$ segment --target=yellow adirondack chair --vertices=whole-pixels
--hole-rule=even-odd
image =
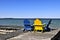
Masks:
[[[44,29],[44,24],[42,24],[42,21],[38,19],[34,20],[34,25],[33,23],[34,27],[34,31],[40,30],[41,31],[45,30]]]

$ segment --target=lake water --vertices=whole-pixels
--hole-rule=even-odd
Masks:
[[[0,25],[11,25],[16,26],[14,25],[19,26],[24,26],[24,21],[23,23],[24,19],[0,19]],[[52,19],[52,21],[50,25],[48,26],[53,27],[60,28],[60,19]],[[49,20],[50,19],[41,19],[43,23],[47,24]],[[34,19],[29,19],[31,26],[33,23]]]

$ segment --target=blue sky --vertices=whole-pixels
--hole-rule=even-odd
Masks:
[[[60,18],[60,0],[0,0],[0,18]]]

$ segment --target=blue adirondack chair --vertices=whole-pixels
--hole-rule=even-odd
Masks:
[[[47,25],[44,29],[46,30],[44,31],[50,31],[51,29],[50,30],[49,26],[51,23],[52,19],[50,19]]]
[[[24,22],[24,30],[22,31],[31,31],[32,30],[32,26],[30,25],[30,21],[27,19],[25,19]]]

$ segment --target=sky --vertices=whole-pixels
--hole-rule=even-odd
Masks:
[[[60,0],[0,0],[0,18],[60,18]]]

